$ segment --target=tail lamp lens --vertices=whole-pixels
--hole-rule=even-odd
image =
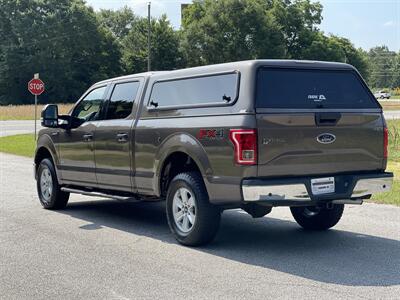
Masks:
[[[235,157],[235,161],[237,164],[248,165],[253,165],[257,163],[257,135],[256,130],[252,129],[230,129],[230,139],[234,146]]]
[[[384,158],[387,159],[388,157],[388,145],[389,139],[388,134],[389,136],[388,129],[387,127],[384,127],[384,150],[383,148],[384,154]]]

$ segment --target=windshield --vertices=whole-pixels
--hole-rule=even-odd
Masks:
[[[294,69],[272,68],[263,68],[258,71],[257,80],[256,108],[280,108],[303,109],[326,108],[379,108],[378,104],[368,91],[356,72],[350,71],[330,70]]]

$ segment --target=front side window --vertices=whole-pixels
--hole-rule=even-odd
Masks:
[[[172,106],[191,106],[208,104],[229,103],[234,101],[237,97],[238,73],[230,73],[228,74],[211,75],[200,77],[157,82],[153,86],[149,104],[157,107]]]
[[[99,114],[103,103],[103,98],[106,88],[106,86],[97,88],[93,90],[82,99],[75,108],[71,116],[79,118],[83,122],[92,121],[98,119]]]
[[[120,83],[115,85],[110,99],[108,103],[108,106],[106,115],[106,119],[123,119],[127,117],[131,114],[132,110],[132,106],[137,94],[139,87],[140,82],[132,82]]]

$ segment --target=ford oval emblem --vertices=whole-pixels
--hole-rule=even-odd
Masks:
[[[319,135],[318,134],[317,140],[319,143],[324,144],[329,144],[333,143],[336,139],[335,135],[334,135],[330,133],[323,133]]]

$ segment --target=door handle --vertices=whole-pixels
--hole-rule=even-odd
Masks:
[[[120,133],[116,135],[117,139],[118,142],[120,143],[124,143],[128,141],[128,134],[126,133]]]
[[[83,137],[84,141],[88,142],[92,141],[93,137],[93,134],[84,134]]]
[[[316,113],[315,116],[315,122],[317,126],[335,126],[341,118],[342,117],[341,113]]]

